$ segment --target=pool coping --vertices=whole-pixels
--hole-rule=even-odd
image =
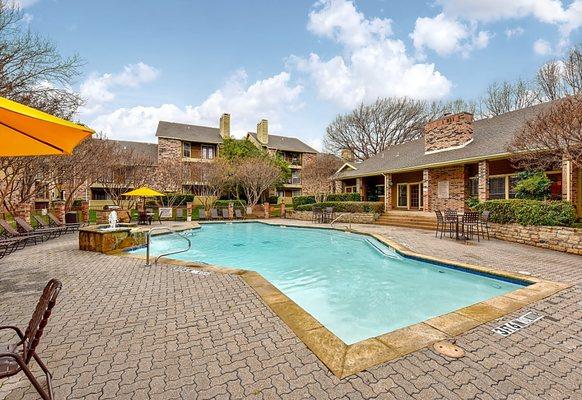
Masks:
[[[398,253],[406,257],[489,276],[525,283],[529,285],[502,295],[399,329],[349,345],[340,339],[310,314],[283,293],[258,272],[238,268],[226,267],[162,257],[158,262],[193,268],[204,271],[225,274],[236,274],[259,295],[262,300],[329,369],[336,376],[341,379],[375,366],[409,354],[443,340],[450,339],[479,326],[502,317],[572,286],[572,285],[545,280],[532,276],[466,263],[453,261],[417,253],[394,241],[378,234],[331,227],[309,226],[286,224],[279,221],[252,220],[228,221],[228,223],[261,223],[269,225],[315,229],[329,229],[360,234],[369,236],[392,248]],[[203,224],[226,223],[222,221],[208,221],[182,230],[200,229]],[[144,259],[144,256],[114,251],[112,254]]]

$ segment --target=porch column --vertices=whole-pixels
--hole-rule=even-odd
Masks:
[[[362,198],[363,201],[364,199],[364,195],[362,192],[362,179],[364,178],[356,178],[356,192],[360,194]]]
[[[479,201],[485,201],[489,199],[489,187],[488,183],[489,177],[489,165],[488,160],[481,160],[478,165],[478,197]]]
[[[578,168],[573,164],[571,160],[564,158],[562,162],[562,199],[573,203],[577,205],[578,199],[578,181],[580,178],[580,172]]]
[[[392,201],[391,203],[392,195],[392,174],[384,174],[384,210],[385,212],[391,209],[392,209]]]
[[[430,169],[424,169],[423,172],[423,179],[422,183],[423,191],[423,211],[428,212],[432,211],[431,210],[430,203],[431,194],[430,185],[430,178],[431,180],[430,173]]]

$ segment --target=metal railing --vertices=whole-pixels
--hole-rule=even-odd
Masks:
[[[335,219],[331,221],[330,225],[333,229],[334,225],[335,221],[336,222],[342,217],[348,214],[346,213],[340,213]],[[348,220],[348,229],[351,230],[352,230],[352,227],[351,220]]]
[[[155,227],[148,230],[146,238],[146,266],[151,266],[150,261],[150,249],[152,232],[159,230],[165,230],[171,233],[175,234],[180,237],[187,241],[188,245],[186,249],[164,253],[156,257],[153,264],[156,265],[158,260],[162,257],[170,255],[177,254],[189,251],[191,248],[191,242],[189,238],[173,230],[168,227]]]

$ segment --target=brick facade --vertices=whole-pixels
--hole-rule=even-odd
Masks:
[[[182,160],[182,144],[180,140],[176,139],[164,138],[160,137],[158,140],[158,164],[162,164],[164,162],[169,161]]]
[[[489,164],[488,160],[484,160],[479,162],[478,167],[478,195],[479,201],[485,201],[489,199],[489,187],[488,183],[489,177]]]
[[[428,210],[437,210],[451,209],[459,211],[463,211],[465,207],[467,184],[468,179],[464,165],[456,166],[433,169],[429,169],[428,192],[427,198],[429,203],[424,206],[428,206]],[[448,195],[446,195],[444,187],[448,186]],[[439,193],[439,182],[441,182],[441,193]]]
[[[468,143],[473,137],[473,115],[469,113],[460,113],[458,114],[445,116],[441,118],[426,124],[424,129],[425,151],[428,152],[441,150],[461,146]]]

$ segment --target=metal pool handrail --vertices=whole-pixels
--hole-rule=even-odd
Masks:
[[[156,257],[154,261],[154,265],[156,265],[158,260],[162,257],[170,255],[177,254],[189,251],[191,248],[191,243],[190,239],[183,235],[173,230],[168,227],[155,227],[148,230],[146,238],[146,266],[151,266],[150,261],[150,253],[151,235],[153,231],[160,230],[166,230],[171,233],[173,233],[182,238],[186,240],[189,246],[185,249],[170,252],[162,254]]]
[[[340,213],[330,224],[330,226],[333,228],[334,223],[339,220],[342,216],[347,215],[347,213]],[[349,226],[348,229],[351,230],[352,230],[351,220],[348,221]]]

